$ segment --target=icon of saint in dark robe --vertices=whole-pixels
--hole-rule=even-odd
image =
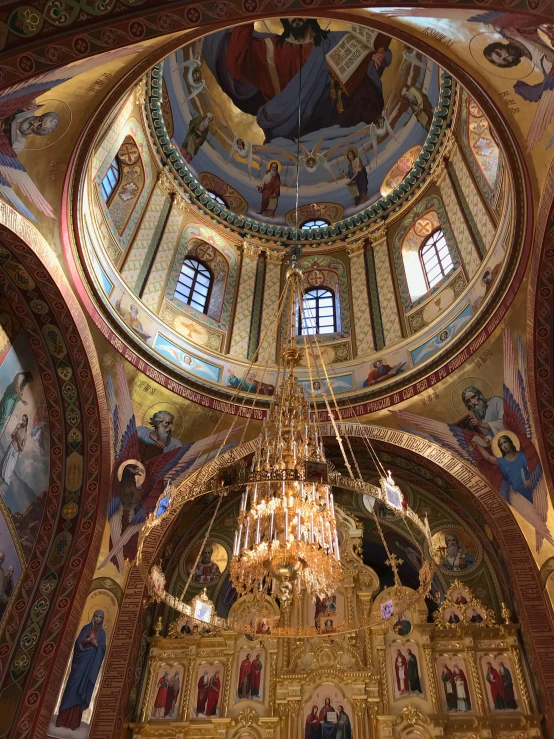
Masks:
[[[56,727],[63,727],[73,730],[79,728],[83,712],[89,707],[94,689],[106,651],[106,634],[103,627],[105,613],[101,610],[95,610],[91,622],[82,628],[75,642],[71,668],[56,720]]]

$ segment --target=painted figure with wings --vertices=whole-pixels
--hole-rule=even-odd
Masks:
[[[113,462],[110,498],[108,508],[108,518],[110,529],[110,551],[100,565],[102,569],[110,560],[122,572],[125,560],[136,557],[138,534],[149,514],[153,512],[157,503],[168,483],[179,481],[195,467],[207,461],[216,454],[221,444],[225,444],[224,450],[233,445],[227,438],[237,434],[239,428],[235,426],[232,433],[222,431],[200,441],[184,445],[177,439],[171,437],[173,415],[167,411],[158,411],[153,417],[156,428],[152,432],[146,427],[137,427],[123,363],[117,362],[116,369],[117,401],[112,374],[108,373],[108,394],[113,434]]]
[[[483,54],[487,61],[496,67],[505,68],[517,67],[524,59],[528,59],[536,71],[544,77],[541,83],[530,84],[523,80],[517,80],[514,85],[514,92],[528,102],[536,103],[535,113],[526,137],[528,151],[533,150],[540,142],[546,130],[554,121],[554,24],[538,24],[534,18],[516,13],[505,13],[501,11],[488,11],[469,17],[469,21],[491,25],[506,40],[490,42],[483,50]],[[547,148],[554,144],[554,137],[550,138]]]
[[[243,139],[233,132],[233,140],[230,153],[228,159],[229,162],[235,154],[242,160],[246,161],[248,165],[248,175],[250,180],[252,172],[253,148],[251,142],[247,139]]]
[[[0,196],[7,200],[22,214],[33,221],[37,220],[13,188],[17,189],[34,206],[43,213],[51,218],[55,217],[51,206],[28,174],[18,157],[33,136],[46,136],[55,131],[60,121],[58,114],[43,108],[36,102],[37,98],[64,82],[99,65],[141,50],[135,46],[132,50],[128,49],[113,50],[104,54],[71,64],[61,69],[46,72],[29,80],[9,86],[0,92]]]
[[[189,58],[177,65],[177,69],[183,69],[183,76],[189,88],[190,92],[186,99],[187,101],[192,99],[204,90],[207,90],[201,67],[201,60],[200,58],[202,46],[201,39],[195,45],[194,51],[192,45],[189,46]],[[185,56],[187,46],[182,49],[183,56]]]
[[[503,333],[504,371],[503,395],[486,398],[482,391],[471,385],[462,391],[462,400],[469,412],[468,416],[454,424],[444,423],[404,411],[392,412],[405,424],[402,428],[425,438],[445,448],[476,468],[496,491],[528,522],[535,528],[537,552],[541,547],[544,539],[554,545],[554,539],[547,525],[548,503],[548,492],[539,457],[534,444],[534,437],[526,391],[527,378],[522,336],[517,336],[517,362],[514,354],[512,336],[509,327],[505,325]],[[418,430],[406,426],[416,426]]]
[[[314,148],[310,152],[301,144],[299,144],[301,155],[298,161],[309,173],[314,173],[320,165],[326,168],[330,174],[333,181],[337,182],[327,158],[328,152],[319,153],[324,138],[320,138],[320,139]]]
[[[376,168],[378,159],[378,148],[379,140],[384,138],[390,136],[396,140],[396,137],[386,115],[385,110],[376,122],[370,125],[370,135],[373,152],[373,161]]]

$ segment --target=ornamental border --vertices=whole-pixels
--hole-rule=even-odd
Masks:
[[[415,196],[416,192],[422,187],[436,165],[440,153],[444,148],[445,134],[451,127],[458,94],[456,81],[437,64],[441,73],[441,84],[438,103],[435,109],[432,125],[421,151],[410,172],[391,193],[354,215],[328,226],[308,230],[297,230],[287,226],[271,225],[233,212],[216,202],[191,172],[168,135],[161,109],[162,99],[163,59],[146,74],[144,112],[147,131],[153,148],[170,177],[171,181],[183,191],[186,198],[193,198],[202,215],[215,218],[218,223],[237,231],[241,239],[252,233],[282,246],[280,240],[293,240],[320,247],[332,246],[339,239],[367,236],[370,229],[385,222]]]

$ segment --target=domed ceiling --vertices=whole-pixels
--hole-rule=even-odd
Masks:
[[[159,142],[172,142],[170,159],[176,169],[190,177],[236,215],[273,225],[295,227],[296,189],[298,183],[299,226],[311,221],[333,223],[361,212],[395,190],[414,167],[428,138],[430,152],[438,137],[431,135],[434,113],[441,97],[441,70],[433,61],[397,40],[363,25],[320,19],[293,18],[267,20],[212,33],[179,49],[164,60],[160,108],[162,117],[153,123]],[[158,71],[154,70],[154,89],[158,89]]]

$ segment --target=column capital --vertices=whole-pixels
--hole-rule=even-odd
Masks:
[[[266,253],[266,259],[268,263],[282,264],[285,256],[285,251],[279,251],[267,249],[265,253]]]
[[[259,245],[252,241],[244,240],[242,243],[242,249],[244,256],[252,258],[257,258],[261,250]]]
[[[346,249],[349,257],[351,258],[365,250],[367,242],[367,237],[363,237],[352,242],[346,244]]]
[[[369,240],[371,245],[375,246],[386,240],[387,236],[387,225],[383,225],[379,227],[369,235]]]

